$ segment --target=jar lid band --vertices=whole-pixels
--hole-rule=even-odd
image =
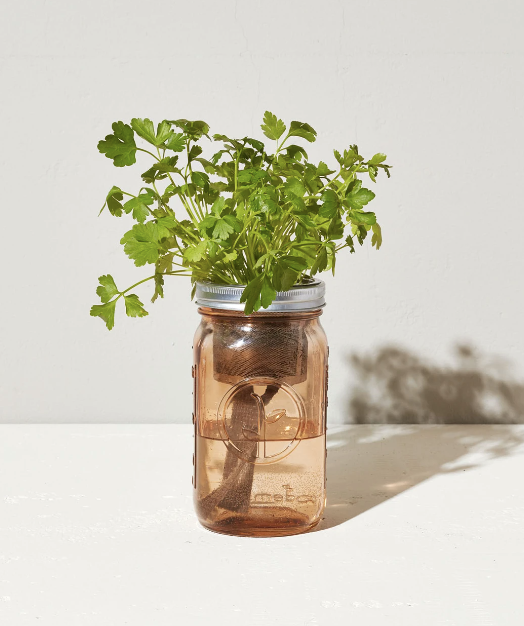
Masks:
[[[310,311],[325,307],[325,282],[318,280],[311,280],[311,282],[293,286],[289,291],[277,292],[276,298],[268,308],[259,310],[263,312]],[[212,283],[196,282],[196,304],[200,306],[235,311],[244,311],[244,304],[239,301],[246,285],[223,285]]]

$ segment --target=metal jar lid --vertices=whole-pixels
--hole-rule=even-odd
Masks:
[[[277,292],[276,298],[267,309],[260,308],[259,312],[309,311],[325,307],[325,282],[318,280],[313,280],[309,283],[294,286],[289,291]],[[246,285],[222,285],[211,283],[198,283],[196,285],[196,302],[199,306],[236,311],[243,311],[245,305],[239,301]]]

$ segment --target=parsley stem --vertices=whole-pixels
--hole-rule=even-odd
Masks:
[[[321,193],[335,180],[340,176],[342,172],[342,168],[341,168],[334,178],[328,181],[321,189],[317,191],[315,196],[312,197],[316,198],[320,198]]]
[[[154,274],[136,283],[129,287],[125,290],[121,292],[117,298],[117,300],[123,295],[132,289],[141,284],[154,278]]]
[[[123,291],[119,293],[118,297],[114,300],[116,301],[125,294],[139,285],[148,281],[155,278],[155,275],[152,275],[134,284]],[[165,272],[162,274],[169,275],[184,275],[191,276],[191,273],[185,273],[181,270],[175,270],[171,272]]]
[[[181,228],[183,230],[194,240],[198,242],[200,242],[200,239],[194,234],[189,231],[182,223],[178,221],[178,224]]]
[[[156,161],[160,161],[160,159],[151,152],[145,149],[141,148],[137,148],[137,151],[140,151],[148,154],[152,156]]]

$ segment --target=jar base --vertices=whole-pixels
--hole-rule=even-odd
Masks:
[[[212,524],[199,520],[200,524],[206,529],[219,534],[246,537],[274,537],[295,535],[304,533],[309,531],[319,524],[320,518],[305,524],[303,520],[297,520],[292,517],[284,520],[280,518],[277,525],[266,524],[262,526],[259,520],[248,517],[244,517],[236,515],[231,517],[223,519]]]

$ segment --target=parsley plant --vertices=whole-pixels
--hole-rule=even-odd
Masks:
[[[98,149],[118,167],[134,165],[137,151],[147,153],[154,162],[141,176],[143,184],[135,195],[114,186],[108,193],[103,207],[116,217],[129,213],[137,223],[120,239],[125,252],[137,266],[154,265],[154,273],[121,292],[111,275],[100,276],[97,291],[102,303],[91,307],[91,315],[102,318],[109,329],[113,328],[116,303],[123,297],[127,316],[140,317],[148,314],[138,296],[129,292],[142,283],[152,280],[155,286],[152,302],[163,295],[165,276],[190,276],[194,286],[197,281],[245,285],[241,301],[245,303],[245,314],[268,307],[279,291],[285,291],[328,269],[335,271],[336,254],[345,247],[354,252],[355,239],[361,246],[370,230],[372,245],[378,249],[382,243],[381,230],[374,213],[363,209],[376,195],[364,186],[358,176],[366,173],[374,183],[380,170],[390,176],[385,154],[378,153],[366,162],[354,144],[341,153],[335,150],[336,168],[331,170],[325,162],[310,164],[305,148],[292,142],[298,138],[314,143],[317,133],[309,124],[293,121],[288,127],[272,113],[266,111],[261,128],[265,136],[276,143],[271,155],[262,141],[250,138],[234,139],[216,133],[211,139],[221,145],[208,159],[204,158],[201,143],[209,139],[209,127],[204,121],[164,120],[156,128],[151,120],[134,118],[129,125],[119,121],[112,124],[113,132],[98,144]],[[136,136],[147,143],[147,148],[137,145]],[[175,200],[181,205],[175,210]]]

